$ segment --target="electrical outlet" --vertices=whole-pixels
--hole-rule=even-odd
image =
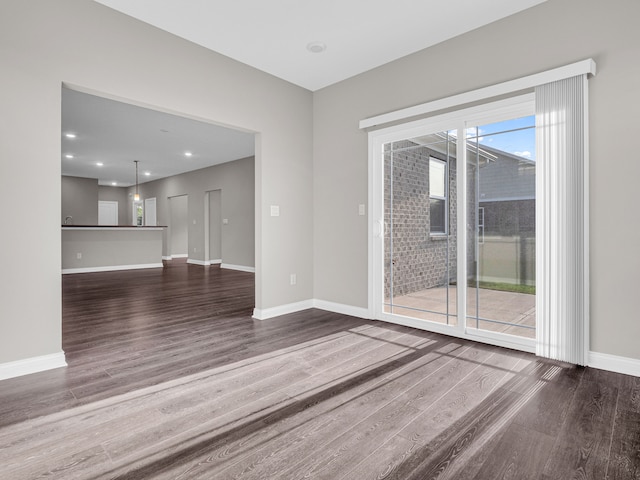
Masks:
[[[291,273],[293,274],[290,274],[290,285],[296,285],[297,281],[297,277],[295,273]]]
[[[82,259],[82,253],[77,253],[77,259]]]

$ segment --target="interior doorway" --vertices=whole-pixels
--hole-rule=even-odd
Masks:
[[[93,212],[88,221],[74,212],[76,223],[97,224],[97,200],[119,200],[120,226],[166,226],[163,241],[162,259],[181,258],[185,261],[163,262],[165,267],[149,273],[161,276],[169,268],[192,270],[207,266],[206,260],[221,260],[223,248],[220,234],[204,229],[203,198],[207,192],[226,187],[231,208],[224,215],[229,219],[230,267],[249,267],[246,271],[255,271],[254,256],[257,242],[255,224],[256,133],[238,129],[190,116],[187,112],[179,116],[160,107],[151,109],[134,101],[117,101],[106,95],[96,95],[92,89],[62,86],[61,171],[63,179],[78,179],[88,186],[80,190],[62,189],[62,205],[84,205]],[[139,179],[135,174],[133,159],[140,161]],[[140,193],[141,201],[134,201],[134,187]],[[212,249],[214,256],[203,254],[208,247]],[[242,253],[251,252],[237,260],[239,247]],[[213,211],[219,210],[213,193]],[[212,236],[213,244],[205,240],[205,236]],[[73,281],[67,274],[65,281]],[[221,222],[214,222],[221,228]],[[221,192],[217,204],[221,202]]]
[[[118,201],[98,201],[98,225],[105,226],[111,226],[118,225]]]
[[[144,219],[145,217],[144,224],[146,226],[156,226],[157,224],[156,198],[155,197],[151,198],[146,198],[144,201]]]
[[[169,223],[168,227],[169,249],[169,255],[173,258],[184,258],[188,257],[188,247],[189,243],[188,232],[188,195],[182,195],[169,198]]]

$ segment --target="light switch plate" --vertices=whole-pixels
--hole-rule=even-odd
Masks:
[[[360,216],[364,216],[365,214],[365,204],[359,204],[358,207],[358,213]]]
[[[271,205],[270,208],[271,215],[272,217],[276,217],[280,215],[280,210],[278,205]]]

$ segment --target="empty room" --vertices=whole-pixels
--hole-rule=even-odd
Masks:
[[[640,326],[637,301],[640,229],[634,215],[640,166],[633,154],[633,117],[640,102],[640,3],[636,0],[342,1],[284,1],[0,0],[1,207],[4,213],[2,286],[0,290],[0,478],[5,479],[465,479],[640,479]]]

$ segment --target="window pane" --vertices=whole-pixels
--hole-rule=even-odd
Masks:
[[[429,166],[429,195],[443,198],[445,197],[445,185],[446,163],[432,159],[430,159]]]
[[[526,337],[535,338],[535,132],[535,117],[531,116],[492,124],[478,126],[467,130],[468,166],[467,196],[468,200],[467,223],[469,227],[467,234],[470,247],[468,251],[468,298],[467,305],[468,325],[476,328]]]
[[[389,314],[452,325],[457,323],[456,306],[457,262],[455,219],[456,215],[456,138],[444,132],[434,132],[418,137],[384,144],[384,241],[384,284],[383,311]],[[446,231],[447,223],[451,225],[451,231]]]
[[[431,198],[430,201],[430,221],[431,233],[446,233],[445,223],[446,221],[445,209],[446,205],[446,201],[441,199]]]

